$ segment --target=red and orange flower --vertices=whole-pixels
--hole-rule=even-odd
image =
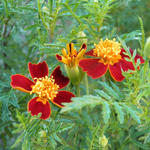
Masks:
[[[87,54],[85,55],[97,57],[95,58],[89,58],[80,60],[79,65],[83,70],[85,73],[86,71],[88,75],[94,79],[96,79],[102,76],[109,70],[110,73],[113,79],[117,81],[121,81],[125,78],[122,74],[122,69],[124,72],[130,70],[135,70],[133,63],[124,59],[128,58],[130,57],[124,54],[125,51],[122,47],[121,49],[121,44],[115,41],[115,38],[114,40],[110,40],[106,39],[107,40],[102,40],[96,45],[95,43],[95,48],[86,53]],[[144,59],[140,56],[137,54],[134,59],[135,63],[136,63],[138,59],[140,59],[140,63],[144,63]],[[131,48],[130,51],[131,55],[133,55],[133,51]]]
[[[82,44],[82,45],[78,52],[77,51],[74,47],[74,44],[73,43],[69,43],[68,45],[67,43],[67,47],[68,55],[65,49],[63,47],[62,52],[62,56],[58,54],[56,54],[56,59],[61,62],[67,65],[67,66],[72,68],[78,66],[79,62],[79,60],[83,58],[87,47],[86,44]]]
[[[32,94],[33,93],[37,94],[38,96],[32,99],[28,102],[28,111],[32,113],[31,114],[32,116],[37,115],[40,113],[41,113],[41,117],[40,118],[45,120],[46,119],[50,117],[51,112],[49,100],[53,103],[59,107],[63,107],[63,104],[61,103],[67,103],[71,102],[71,98],[75,96],[75,95],[70,92],[66,91],[58,91],[61,89],[65,87],[69,83],[69,79],[63,75],[60,69],[60,66],[56,67],[50,76],[51,77],[48,77],[49,73],[48,66],[46,62],[44,61],[41,63],[35,64],[29,63],[28,65],[29,71],[33,80],[33,81],[22,75],[18,74],[12,75],[11,78],[11,86],[15,89],[17,89],[24,92]]]
[[[67,43],[67,52],[63,47],[62,51],[62,55],[56,54],[56,59],[61,62],[65,64],[65,69],[69,78],[72,83],[72,84],[77,85],[80,83],[83,77],[84,73],[79,66],[79,62],[83,57],[84,59],[84,57],[86,50],[87,47],[86,44],[82,44],[81,48],[80,48],[78,52],[74,47],[74,44],[73,43],[69,43],[68,45]]]

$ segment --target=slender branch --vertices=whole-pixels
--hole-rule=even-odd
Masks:
[[[86,90],[86,94],[89,95],[89,90],[88,77],[86,73],[85,75],[85,82]]]
[[[80,84],[76,85],[76,93],[79,98],[80,94]]]

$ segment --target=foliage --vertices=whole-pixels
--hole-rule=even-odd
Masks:
[[[50,149],[55,150],[75,150],[79,149],[84,150],[117,150],[115,149],[124,150],[135,150],[149,149],[150,145],[150,77],[149,60],[145,56],[145,62],[138,70],[139,61],[135,65],[134,58],[137,52],[144,57],[145,38],[149,35],[149,24],[150,17],[148,13],[149,5],[147,0],[54,0],[27,0],[23,1],[19,0],[1,0],[0,3],[0,150],[21,150],[46,150]],[[111,78],[109,74],[106,74],[105,78],[93,79],[85,77],[80,86],[81,93],[80,96],[72,98],[72,103],[64,103],[65,107],[61,110],[52,104],[52,114],[48,120],[39,120],[40,115],[33,118],[27,111],[27,102],[31,99],[30,95],[13,90],[10,85],[10,76],[13,74],[23,74],[29,77],[27,66],[28,62],[37,63],[45,59],[50,66],[50,70],[58,65],[62,66],[55,58],[56,53],[61,53],[62,48],[65,48],[67,43],[71,42],[75,43],[75,47],[79,49],[82,43],[86,43],[88,51],[92,48],[94,43],[98,43],[101,38],[117,38],[126,50],[129,57],[128,59],[133,62],[136,69],[134,71],[122,72],[126,79],[122,82],[117,83]],[[67,88],[67,90],[78,93],[75,87],[71,83]],[[133,48],[135,53],[131,57],[129,47]],[[87,83],[88,78],[89,84]]]

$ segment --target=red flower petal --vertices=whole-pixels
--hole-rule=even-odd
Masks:
[[[123,71],[134,70],[135,70],[135,69],[132,62],[127,61],[123,59],[120,60],[121,67]]]
[[[69,78],[64,76],[61,71],[60,68],[60,66],[59,66],[55,68],[51,75],[51,77],[52,75],[54,80],[55,78],[55,82],[58,86],[59,84],[59,89],[61,89],[68,85],[69,81]]]
[[[79,66],[84,70],[82,71],[87,72],[88,75],[94,79],[98,78],[102,76],[107,72],[108,66],[109,65],[104,65],[104,64],[99,62],[98,63],[99,59],[82,59],[81,61],[80,59]]]
[[[62,60],[62,56],[61,56],[58,54],[56,54],[56,58],[59,62],[60,61]]]
[[[83,43],[81,47],[82,48],[80,48],[78,53],[83,49],[87,49],[87,45]]]
[[[135,60],[135,64],[139,58],[141,63],[141,64],[145,62],[144,61],[143,57],[137,54],[136,55],[134,59]],[[131,48],[130,51],[131,55],[133,55],[133,50]]]
[[[37,100],[41,98],[38,97],[36,97],[32,99],[28,102],[28,111],[32,113],[31,114],[32,116],[37,115],[40,113],[41,113],[41,117],[39,118],[46,120],[48,117],[49,119],[49,117],[51,113],[50,104],[47,100],[46,104],[45,104],[40,101]]]
[[[48,76],[49,71],[48,70],[48,66],[46,62],[44,60],[43,62],[36,64],[29,63],[28,65],[29,71],[31,75],[31,76],[33,79],[34,80],[36,81],[34,78],[40,78],[47,76]]]
[[[93,49],[91,50],[85,53],[87,54],[85,55],[97,57],[93,54]]]
[[[124,76],[122,74],[122,69],[124,72],[130,70],[135,70],[133,65],[132,62],[127,61],[123,59],[122,59],[117,63],[116,63],[113,65],[109,65],[109,70],[111,75],[114,80],[118,81],[122,81],[124,78]]]
[[[109,70],[111,75],[113,79],[119,82],[123,80],[125,78],[122,74],[121,65],[119,61],[118,63],[116,63],[113,65],[109,65]]]
[[[55,98],[54,98],[52,102],[59,107],[64,107],[62,103],[68,103],[72,102],[71,99],[72,97],[76,97],[75,96],[73,93],[66,91],[59,91]]]
[[[134,59],[135,60],[135,64],[139,58],[140,60],[141,61],[139,62],[144,63],[144,61],[143,57],[137,54],[136,55]],[[129,56],[125,55],[124,52],[126,52],[122,47],[121,52],[122,59],[123,58],[129,58]],[[133,55],[133,50],[131,48],[130,51],[131,55]]]
[[[128,58],[130,57],[124,54],[126,52],[124,48],[122,48],[121,51],[120,56],[121,54],[122,58]]]
[[[33,83],[31,80],[24,76],[23,75],[15,74],[16,75],[12,75],[11,78],[11,83],[10,83],[12,87],[13,88],[17,89],[21,91],[29,93],[32,89],[31,86],[34,85],[34,81]]]

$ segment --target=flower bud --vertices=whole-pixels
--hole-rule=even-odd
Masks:
[[[47,135],[46,131],[42,130],[39,132],[41,138],[46,138],[47,136]]]
[[[67,43],[67,52],[63,47],[62,52],[62,56],[58,54],[56,54],[56,59],[61,62],[65,64],[65,69],[69,78],[71,81],[73,85],[78,85],[81,81],[84,75],[84,73],[79,66],[79,62],[83,57],[84,59],[84,57],[86,50],[87,47],[86,44],[82,44],[82,45],[79,50],[78,52],[74,47],[74,44],[73,43],[69,43],[68,45]]]
[[[66,65],[65,64],[65,69],[70,80],[71,80],[72,84],[77,85],[80,83],[83,78],[84,74],[84,72],[77,66],[79,65],[72,66],[74,67],[70,67]]]
[[[103,148],[107,146],[108,142],[108,140],[104,134],[101,138],[100,136],[100,143]]]
[[[148,38],[145,45],[144,52],[144,56],[148,58],[149,60],[150,58],[150,37],[148,37]]]
[[[45,15],[49,15],[49,10],[45,5],[42,9]]]
[[[43,143],[47,143],[47,135],[46,131],[42,130],[39,132],[40,137],[43,142]]]
[[[80,31],[77,35],[78,38],[82,38],[77,40],[77,41],[81,43],[85,43],[86,45],[87,41],[86,34],[82,31]]]

